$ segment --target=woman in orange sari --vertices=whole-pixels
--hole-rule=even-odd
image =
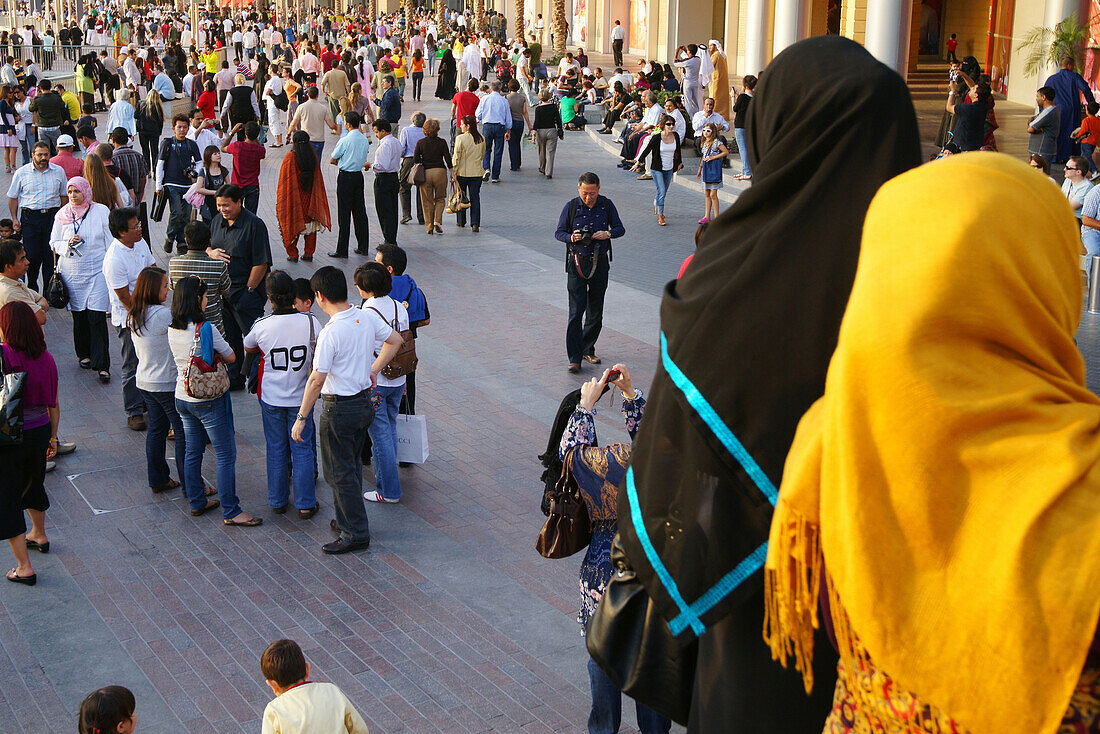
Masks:
[[[308,134],[303,131],[296,131],[292,138],[292,149],[284,158],[279,175],[276,208],[277,220],[289,262],[298,262],[298,238],[304,235],[305,242],[302,260],[307,262],[312,261],[318,231],[331,229],[331,218],[322,175],[317,157],[309,141]]]

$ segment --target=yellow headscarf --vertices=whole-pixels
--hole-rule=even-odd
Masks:
[[[1100,614],[1100,400],[1086,388],[1084,362],[1073,340],[1082,306],[1077,226],[1065,199],[1049,180],[1003,154],[968,153],[910,171],[884,184],[869,208],[855,281],[823,393],[800,422],[784,471],[768,552],[766,638],[783,662],[792,651],[804,676],[809,668],[823,559],[829,582],[871,660],[896,682],[976,734],[1039,734],[1056,731],[1083,666]]]

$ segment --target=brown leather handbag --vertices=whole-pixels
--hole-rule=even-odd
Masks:
[[[570,452],[565,461],[562,473],[550,495],[550,513],[536,540],[536,549],[543,557],[555,559],[568,557],[587,547],[591,539],[591,526],[587,508],[571,470],[574,451]]]

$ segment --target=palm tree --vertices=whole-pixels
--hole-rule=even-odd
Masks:
[[[553,50],[555,55],[560,56],[564,56],[566,49],[566,36],[568,29],[566,18],[565,4],[564,0],[553,0],[551,26],[553,37]]]
[[[373,27],[377,19],[377,0],[370,0],[369,5],[369,10],[370,18],[369,16],[370,25]]]
[[[413,7],[413,0],[404,0],[405,9],[405,28],[406,42],[412,38],[414,28]]]
[[[519,38],[526,40],[524,28],[525,28],[525,13],[524,0],[515,0],[515,22],[516,26],[513,32],[513,36]]]
[[[1089,36],[1089,23],[1080,23],[1075,11],[1052,29],[1045,27],[1035,27],[1027,33],[1018,50],[1019,53],[1025,53],[1025,73],[1029,76],[1037,75],[1045,68],[1059,66],[1063,58],[1073,58],[1077,72],[1082,71],[1082,49]]]
[[[441,38],[434,39],[439,43],[443,35],[446,25],[446,6],[444,0],[435,0],[436,10],[436,22],[438,34]]]
[[[476,32],[480,35],[484,35],[487,30],[487,24],[485,10],[485,0],[476,0],[475,9],[475,26]]]

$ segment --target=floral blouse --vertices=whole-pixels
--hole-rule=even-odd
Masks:
[[[559,457],[568,464],[571,459],[571,469],[587,508],[592,526],[592,537],[580,569],[581,604],[578,621],[584,629],[595,610],[613,572],[610,556],[611,543],[617,530],[617,488],[625,476],[630,456],[630,443],[618,443],[602,447],[597,445],[595,426],[595,412],[578,407],[572,415],[563,434],[559,448]],[[622,411],[629,436],[632,441],[638,430],[645,406],[645,399],[640,389],[633,399],[623,401]]]

